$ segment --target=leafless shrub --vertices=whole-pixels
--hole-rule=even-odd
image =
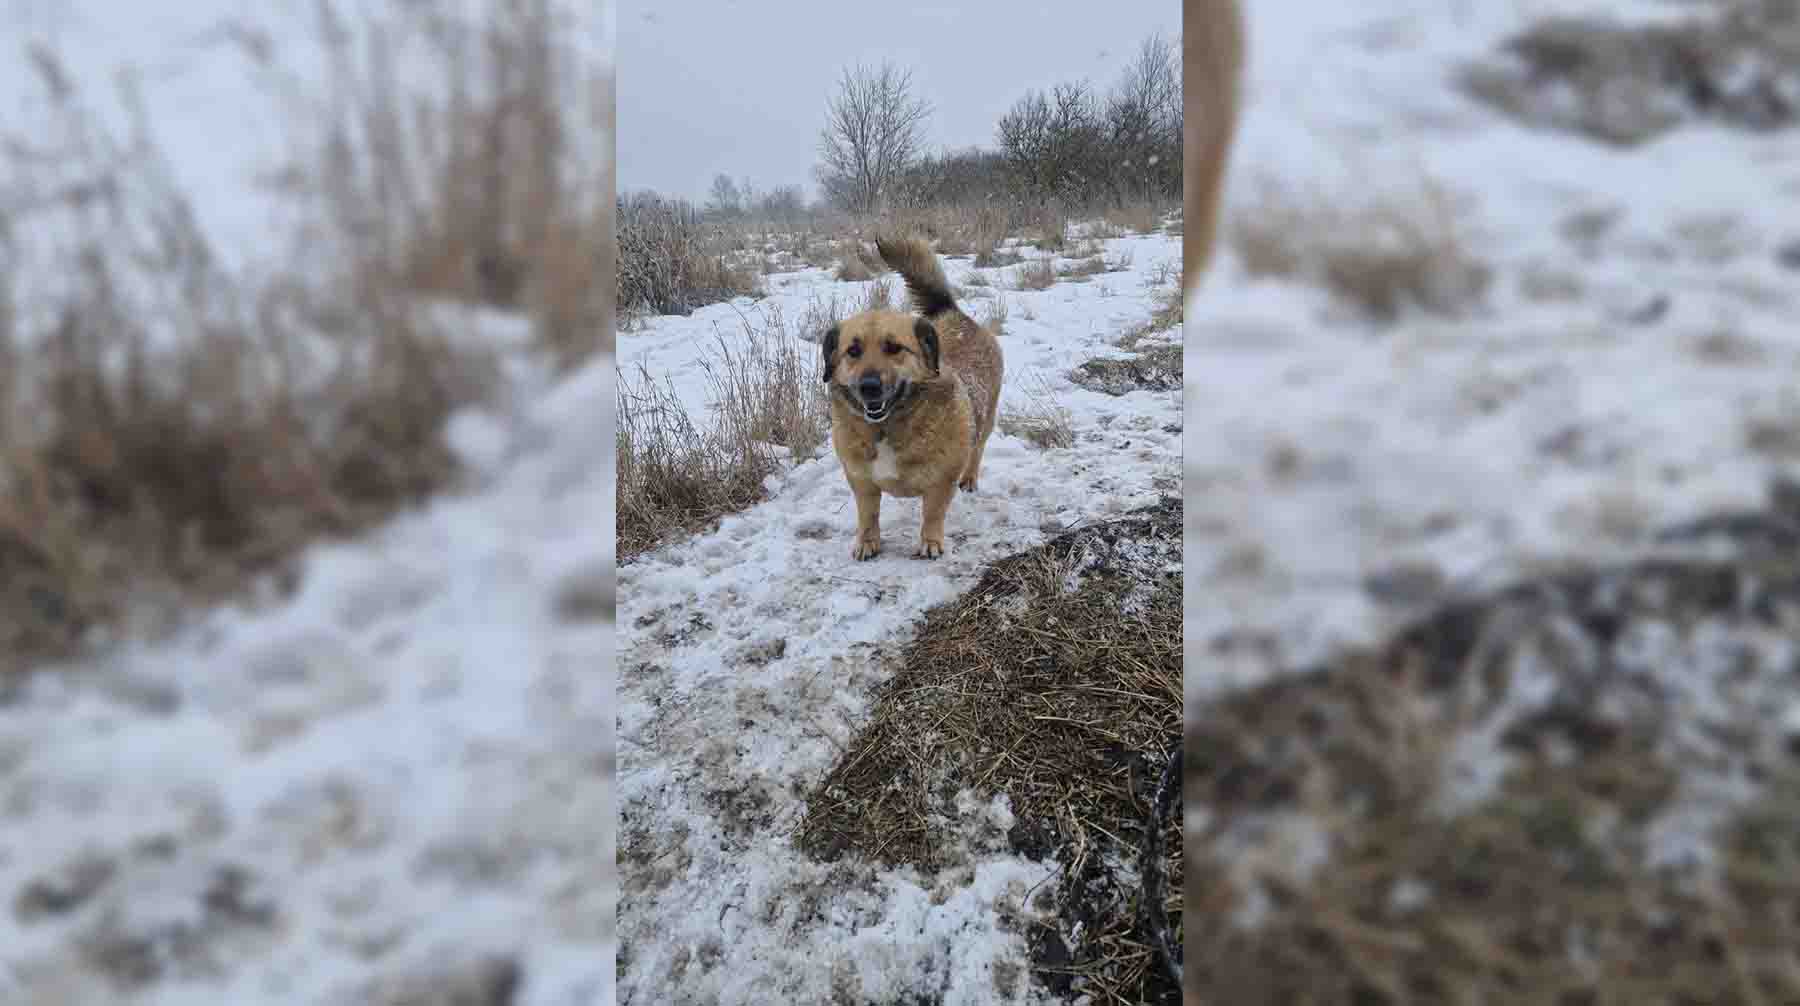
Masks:
[[[1033,374],[1023,382],[1024,405],[1003,411],[997,422],[997,427],[1002,433],[1022,439],[1041,449],[1073,447],[1075,440],[1071,413],[1060,404],[1058,392],[1042,374]]]
[[[731,264],[723,253],[716,249],[698,211],[684,202],[641,193],[619,200],[617,233],[618,249],[618,306],[622,309],[683,316],[702,306],[760,292],[759,278],[755,273]]]

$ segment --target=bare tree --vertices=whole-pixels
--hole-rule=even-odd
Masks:
[[[1107,170],[1105,137],[1102,131],[1101,116],[1092,88],[1084,81],[1056,85],[1051,92],[1034,91],[1024,95],[998,123],[998,139],[1009,170],[1028,193],[1040,199],[1052,197],[1083,201],[1092,197],[1094,188]]]
[[[725,173],[720,173],[715,176],[710,189],[710,202],[708,206],[709,212],[726,217],[738,215],[744,201],[743,194],[736,183]]]
[[[1106,109],[1107,138],[1122,180],[1146,193],[1172,194],[1179,189],[1182,117],[1182,96],[1179,55],[1173,43],[1158,32],[1144,41],[1132,63],[1126,68],[1108,99]]]
[[[866,213],[876,210],[891,183],[916,157],[921,145],[922,126],[931,109],[928,103],[914,95],[912,74],[884,62],[878,70],[862,66],[844,70],[837,93],[829,102],[827,123],[820,136],[818,177],[826,197],[853,212]]]
[[[791,225],[799,220],[804,213],[805,201],[801,188],[795,185],[777,186],[763,195],[760,202],[761,213],[768,220],[785,225]]]

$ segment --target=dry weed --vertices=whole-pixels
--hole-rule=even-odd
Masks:
[[[314,33],[328,55],[328,92],[305,113],[318,138],[283,172],[300,194],[315,197],[357,271],[423,292],[532,313],[542,341],[570,365],[613,342],[610,326],[604,326],[615,223],[610,175],[597,169],[590,137],[606,126],[611,106],[611,77],[569,44],[579,12],[559,0],[506,0],[472,16],[431,5],[398,5],[350,16],[333,0],[320,0]]]
[[[698,425],[686,414],[666,378],[661,384],[640,367],[634,380],[619,382],[617,445],[617,529],[619,562],[628,562],[651,549],[714,525],[720,517],[750,507],[764,498],[763,480],[786,462],[815,456],[828,437],[826,403],[817,376],[818,359],[806,341],[793,339],[778,309],[771,306],[757,319],[743,318],[744,338],[736,347],[721,337],[717,354],[705,363],[712,392],[713,420]],[[802,322],[803,331],[828,326],[837,306],[816,303]]]
[[[71,144],[45,159],[16,144],[6,179],[7,229],[60,236],[57,243],[13,244],[0,335],[0,620],[0,670],[26,668],[70,653],[147,597],[211,601],[239,592],[257,575],[275,571],[311,540],[358,531],[449,484],[458,467],[441,434],[448,416],[491,392],[499,378],[491,355],[435,326],[415,304],[407,277],[385,269],[359,270],[355,258],[318,270],[316,249],[291,275],[253,283],[225,269],[146,134],[122,140],[84,106],[74,82],[64,75],[48,89]],[[358,247],[368,235],[325,230],[324,237]],[[85,178],[81,188],[63,187],[66,175]]]
[[[1769,1004],[1800,997],[1800,977],[1783,963],[1800,930],[1784,906],[1800,896],[1800,772],[1758,703],[1792,673],[1753,642],[1768,631],[1755,614],[1800,603],[1790,543],[1785,556],[1761,547],[1719,562],[1655,560],[1618,568],[1579,571],[1448,604],[1376,647],[1192,708],[1185,738],[1187,814],[1206,823],[1187,833],[1188,981],[1205,1002],[1287,1003],[1504,1001]]]
[[[1064,866],[1056,888],[1037,903],[1056,917],[1054,925],[1028,923],[1035,976],[1055,995],[1070,995],[1076,982],[1095,1003],[1165,1002],[1176,995],[1155,960],[1136,909],[1136,881],[1122,882],[1111,864],[1137,861],[1154,783],[1174,743],[1181,710],[1181,593],[1178,569],[1182,538],[1179,498],[1122,517],[1064,533],[1043,546],[993,563],[967,595],[929,611],[913,641],[895,660],[896,676],[877,700],[871,721],[809,799],[799,836],[800,847],[827,861],[851,853],[931,871],[952,864],[957,848],[944,823],[957,820],[956,795],[970,790],[978,801],[1006,794],[1017,823],[1006,837],[1011,850],[1034,859],[1052,856]],[[1177,853],[1170,873],[1177,879],[1163,906],[1178,927],[1182,911],[1181,860]],[[1171,821],[1166,833],[1172,849],[1181,824]]]
[[[1165,212],[1161,207],[1148,203],[1135,203],[1127,206],[1107,208],[1104,213],[1104,218],[1107,223],[1124,232],[1146,235],[1157,233],[1162,227]]]
[[[1022,382],[1022,391],[1026,398],[1025,406],[1003,411],[996,424],[999,432],[1022,439],[1041,449],[1073,447],[1075,439],[1071,413],[1059,403],[1058,391],[1040,374],[1034,374]]]
[[[1322,284],[1339,299],[1378,321],[1392,321],[1409,307],[1452,317],[1468,312],[1484,300],[1491,281],[1491,269],[1473,253],[1466,235],[1461,200],[1429,178],[1410,190],[1357,202],[1340,202],[1316,196],[1309,197],[1266,183],[1255,203],[1232,219],[1228,237],[1250,274],[1304,278]]]
[[[1023,291],[1042,291],[1054,286],[1059,277],[1056,269],[1054,255],[1045,255],[1027,262],[1018,269],[1016,275],[1016,289]]]

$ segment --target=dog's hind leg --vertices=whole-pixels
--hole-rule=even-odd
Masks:
[[[965,492],[972,493],[977,491],[980,470],[985,448],[992,432],[994,421],[991,414],[975,437],[971,452],[957,484],[958,488]]]

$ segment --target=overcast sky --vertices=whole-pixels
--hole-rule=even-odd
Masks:
[[[702,201],[719,171],[765,190],[781,184],[801,184],[810,197],[817,191],[812,172],[827,101],[845,65],[889,61],[913,69],[915,85],[935,109],[925,127],[927,149],[993,146],[996,121],[1027,90],[1082,77],[1109,88],[1143,39],[1159,29],[1173,41],[1178,37],[1182,16],[1175,0],[1103,0],[1097,3],[1028,4],[1013,2],[908,5],[815,0],[751,3],[744,0],[622,0],[617,7],[617,180],[620,191],[653,188],[663,193]]]

